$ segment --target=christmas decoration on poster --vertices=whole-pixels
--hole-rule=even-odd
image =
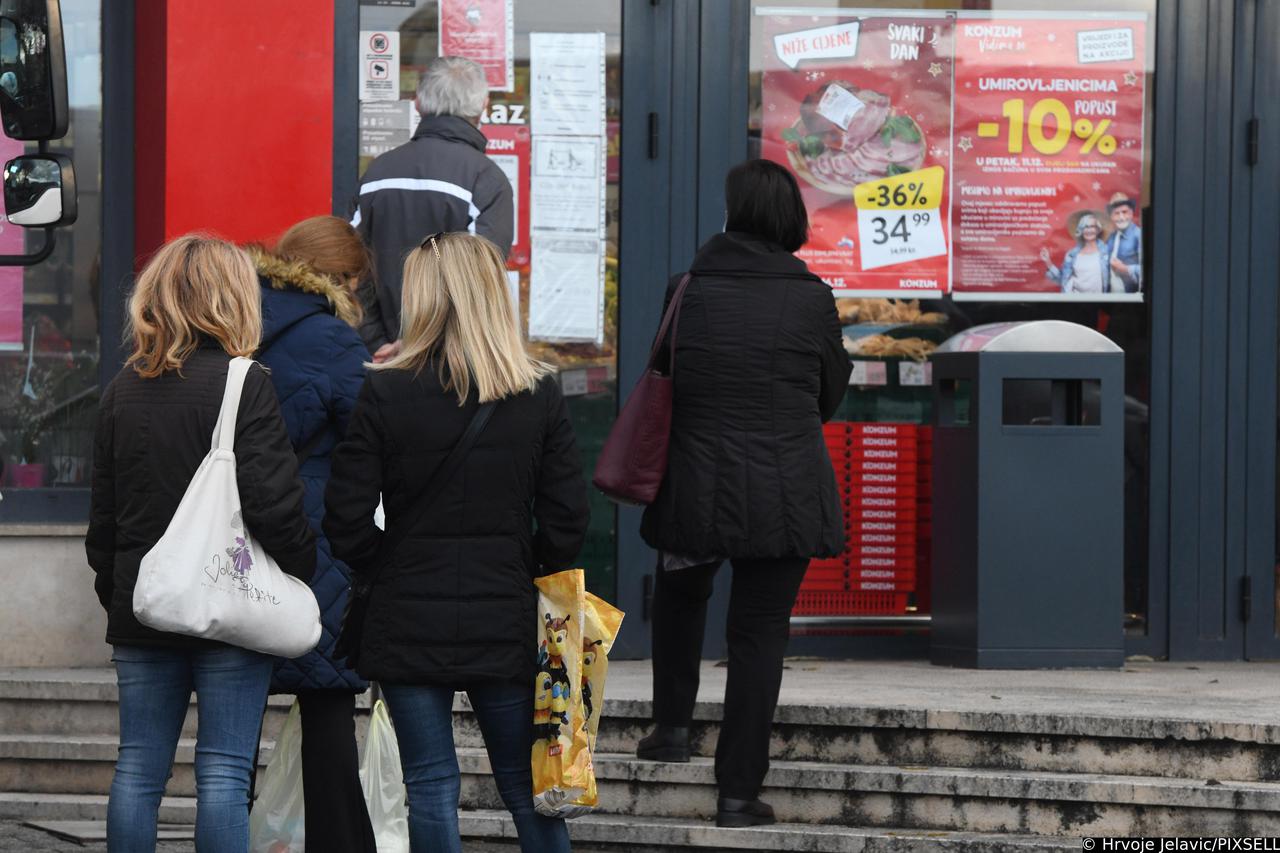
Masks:
[[[943,12],[857,12],[849,9],[757,9],[764,20],[762,155],[787,167],[797,177],[810,216],[811,240],[796,254],[842,295],[938,296],[949,288],[949,202],[951,153],[952,46],[954,14]]]
[[[493,91],[511,92],[514,88],[514,33],[513,0],[439,0],[439,55],[444,56],[460,56],[474,61],[484,69],[489,87]]]
[[[961,13],[956,26],[956,81],[954,175],[954,288],[957,298],[1041,300],[1136,301],[1142,300],[1142,189],[1146,14],[1046,15],[1019,13],[1000,16]]]

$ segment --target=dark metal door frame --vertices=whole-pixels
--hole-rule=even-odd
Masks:
[[[1277,446],[1277,397],[1280,392],[1277,338],[1280,319],[1280,205],[1276,191],[1280,186],[1280,165],[1274,156],[1255,156],[1266,139],[1272,152],[1280,133],[1280,65],[1273,60],[1274,45],[1280,40],[1280,3],[1248,1],[1238,31],[1251,48],[1249,61],[1241,66],[1241,73],[1251,78],[1251,112],[1245,119],[1256,121],[1257,150],[1246,133],[1243,155],[1249,164],[1246,180],[1253,189],[1247,238],[1249,287],[1247,351],[1249,419],[1247,441],[1248,467],[1246,488],[1247,526],[1246,557],[1250,604],[1244,656],[1250,659],[1280,659],[1280,639],[1277,635],[1275,567],[1280,561],[1276,527]]]
[[[742,3],[624,0],[623,15],[622,257],[620,291],[619,395],[621,404],[644,369],[669,276],[685,269],[698,246],[723,225],[723,177],[729,166],[745,158],[747,107],[746,86],[748,10]],[[657,556],[639,537],[640,510],[623,507],[618,518],[618,604],[628,614],[619,641],[619,657],[648,657],[650,648],[650,604]],[[717,658],[723,654],[728,572],[722,572],[708,618],[704,656]]]

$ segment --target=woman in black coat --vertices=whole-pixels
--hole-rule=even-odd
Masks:
[[[381,683],[397,733],[408,796],[410,841],[413,853],[461,853],[457,819],[460,778],[451,734],[454,690],[466,690],[483,733],[499,792],[512,814],[525,853],[566,853],[570,845],[563,821],[537,815],[533,809],[531,763],[536,614],[535,576],[568,567],[579,553],[588,522],[586,487],[565,402],[550,368],[529,358],[518,333],[501,256],[490,242],[461,232],[430,236],[404,263],[401,353],[372,369],[361,391],[345,440],[334,450],[323,525],[335,555],[372,586],[357,662],[358,673]],[[436,475],[479,413],[489,418],[456,469]],[[380,493],[385,506],[386,533],[373,524]]]
[[[726,179],[727,230],[709,240],[695,256],[680,311],[675,359],[673,417],[668,469],[657,498],[643,513],[642,536],[659,554],[653,625],[654,732],[642,740],[636,754],[654,760],[689,761],[689,728],[696,698],[707,603],[718,567],[727,558],[734,568],[727,634],[729,654],[724,719],[716,752],[719,826],[746,826],[773,823],[773,811],[757,799],[767,769],[770,728],[779,692],[791,611],[810,558],[834,556],[844,549],[843,519],[834,473],[823,439],[822,424],[834,414],[847,388],[850,367],[831,289],[792,254],[807,240],[807,216],[796,180],[778,164],[756,159],[733,168]]]
[[[260,292],[251,261],[240,249],[222,241],[186,235],[161,248],[140,275],[128,305],[133,352],[107,388],[100,405],[95,441],[87,557],[96,574],[95,589],[108,615],[107,640],[112,646],[119,687],[120,747],[106,816],[109,851],[154,851],[158,812],[193,689],[198,697],[196,846],[199,850],[248,851],[248,784],[272,671],[272,657],[227,644],[150,629],[135,619],[132,603],[141,560],[165,533],[195,472],[209,452],[233,356],[248,356],[256,349],[261,333]],[[243,527],[287,573],[307,581],[316,567],[316,540],[306,520],[295,458],[271,381],[262,367],[253,364],[245,378],[235,423],[234,452]]]

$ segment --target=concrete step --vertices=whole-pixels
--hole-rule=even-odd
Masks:
[[[932,832],[786,824],[742,830],[721,829],[706,821],[605,815],[591,815],[569,823],[576,850],[589,843],[593,849],[661,853],[692,849],[707,851],[811,851],[815,853],[935,853],[1052,853],[1080,848],[1078,839],[958,832]],[[107,802],[104,796],[74,795],[43,796],[0,793],[0,820],[87,822],[105,820]],[[467,839],[491,841],[515,840],[516,832],[508,813],[500,810],[464,809],[459,812],[461,834]],[[161,807],[161,823],[192,825],[195,817],[195,801],[188,798],[166,798]]]
[[[780,761],[772,763],[762,797],[773,805],[780,820],[786,823],[1071,836],[1093,835],[1280,834],[1280,783],[1184,781],[1167,778],[938,767],[899,767]],[[594,760],[603,808],[613,814],[711,821],[717,804],[712,760],[700,757],[687,764],[644,762],[627,755],[599,754]],[[467,808],[501,808],[484,750],[461,748],[458,755],[464,775],[462,803]]]
[[[101,669],[72,670],[34,670],[29,673],[11,670],[0,674],[0,734],[78,735],[85,734],[115,734],[119,732],[118,694],[113,671]],[[294,700],[290,695],[274,695],[269,697],[263,724],[264,737],[276,737]],[[196,701],[193,695],[182,731],[183,737],[194,737],[196,733]],[[368,708],[368,694],[358,698],[358,705]]]
[[[100,794],[58,794],[15,792],[0,792],[0,821],[99,821],[106,820],[108,796]],[[196,809],[194,798],[166,796],[162,799],[159,814],[159,822],[165,824],[194,825]]]
[[[6,735],[0,735],[0,791],[20,791],[33,793],[108,794],[118,752],[118,740],[116,735]],[[196,742],[191,738],[181,738],[177,748],[171,777],[166,787],[166,794],[175,797],[195,796],[194,759]],[[259,766],[264,768],[272,753],[275,741],[263,740],[260,750]]]
[[[769,753],[774,760],[825,761],[854,764],[964,767],[1250,781],[1280,781],[1280,726],[1143,719],[1063,714],[969,713],[869,706],[839,707],[788,704],[778,706]],[[606,699],[597,744],[603,753],[630,753],[651,727],[651,702]],[[692,746],[695,755],[713,757],[723,708],[720,703],[698,703],[692,732]],[[480,747],[483,739],[462,695],[455,706],[455,740],[459,746]]]
[[[863,765],[811,762],[775,761],[766,779],[764,797],[774,805],[780,820],[792,824],[846,825],[995,833],[1020,832],[1041,835],[1078,835],[1280,834],[1280,783],[1186,780],[1128,775],[1082,774],[943,767]],[[715,815],[716,790],[712,760],[700,756],[688,764],[645,762],[630,755],[601,753],[594,762],[605,809],[614,814],[710,821]],[[0,790],[36,794],[104,795],[109,792],[118,747],[114,736],[58,736],[0,735]],[[462,804],[468,808],[501,809],[484,748],[460,747],[458,753],[463,775]],[[194,740],[181,740],[166,793],[173,798],[194,796]],[[259,758],[262,767],[269,761],[274,743],[265,740]],[[50,819],[80,819],[58,815]]]
[[[834,706],[787,703],[779,705],[771,748],[773,759],[796,761],[816,760],[840,763],[988,768],[1249,781],[1280,781],[1280,725],[1131,715],[1006,712],[997,710],[955,711],[879,706],[870,703]],[[118,732],[114,673],[109,669],[0,671],[0,734],[95,735]],[[650,726],[651,702],[626,698],[606,700],[599,744],[603,752],[628,753]],[[722,711],[721,703],[698,703],[693,731],[695,754],[713,755]],[[483,741],[463,695],[455,703],[455,738],[461,747],[479,747]],[[264,737],[275,738],[293,698],[273,696],[264,723]],[[195,737],[195,712],[188,715],[184,737]],[[367,693],[357,699],[359,708],[368,708]],[[362,735],[364,715],[356,723]]]

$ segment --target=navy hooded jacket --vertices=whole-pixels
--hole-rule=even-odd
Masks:
[[[257,252],[254,257],[262,288],[263,340],[256,358],[269,369],[293,447],[302,448],[312,441],[313,450],[298,470],[304,489],[304,509],[316,535],[317,563],[311,586],[317,598],[322,618],[322,637],[316,649],[297,659],[277,661],[271,692],[294,692],[307,689],[365,690],[367,683],[332,657],[349,589],[350,569],[334,557],[320,527],[324,513],[323,496],[330,472],[330,452],[343,436],[365,376],[367,350],[349,320],[355,319],[338,283],[309,269],[306,265]]]

